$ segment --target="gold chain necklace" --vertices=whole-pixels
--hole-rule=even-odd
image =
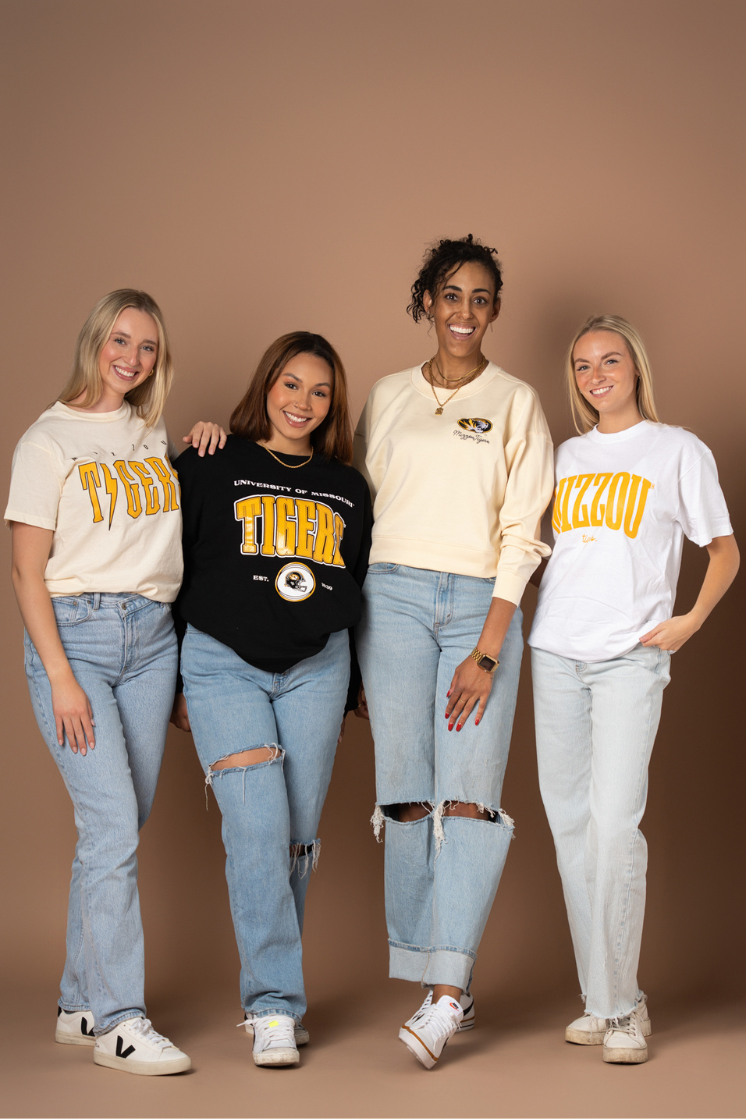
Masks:
[[[437,405],[435,413],[436,416],[442,415],[444,408],[466,384],[476,377],[481,370],[486,360],[482,357],[478,366],[464,377],[458,379],[460,382],[455,390],[446,400],[441,403],[436,393],[432,379],[429,380],[430,386]],[[436,359],[431,359],[428,363],[430,378],[432,378],[432,365],[434,360],[439,376],[445,381],[447,380],[443,375],[439,365]]]
[[[297,469],[307,464],[311,461],[314,452],[312,447],[310,456],[303,462],[294,465],[285,463],[267,446],[263,444],[260,444],[276,461],[285,467],[291,469]]]

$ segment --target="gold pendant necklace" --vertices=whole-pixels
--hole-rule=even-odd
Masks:
[[[313,456],[313,448],[312,448],[310,457],[299,464],[288,464],[282,461],[270,448],[263,444],[258,444],[261,446],[279,463],[285,467],[291,469],[297,469],[309,463]]]
[[[441,403],[436,393],[432,377],[432,365],[434,360],[439,375],[443,381],[448,381],[443,375],[439,365],[436,359],[432,359],[427,363],[429,368],[430,377],[429,381],[431,389],[437,405],[435,415],[439,416],[443,414],[444,407],[453,399],[461,389],[479,374],[486,360],[482,357],[477,367],[464,377],[451,380],[459,380],[460,382],[455,390],[446,400]]]

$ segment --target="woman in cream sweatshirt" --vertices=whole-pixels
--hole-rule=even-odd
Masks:
[[[513,822],[501,806],[501,789],[508,754],[522,651],[520,599],[529,577],[549,548],[540,541],[539,524],[553,487],[552,441],[535,391],[483,357],[481,347],[487,327],[499,316],[502,279],[496,252],[470,237],[439,242],[429,252],[413,286],[409,310],[416,322],[426,316],[437,336],[437,353],[422,365],[384,378],[374,385],[357,429],[355,463],[368,479],[374,502],[373,541],[357,645],[376,750],[377,804],[373,820],[377,837],[386,826],[385,882],[391,977],[417,981],[428,991],[424,1004],[400,1029],[399,1036],[426,1068],[433,1068],[452,1033],[474,1024],[473,1000],[469,992],[473,966],[513,833]]]

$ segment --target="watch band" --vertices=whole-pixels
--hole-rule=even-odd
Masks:
[[[481,669],[491,675],[494,673],[499,664],[499,660],[481,652],[476,646],[470,656]]]

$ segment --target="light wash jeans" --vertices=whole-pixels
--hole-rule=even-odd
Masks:
[[[95,722],[95,747],[84,756],[57,742],[50,683],[30,636],[25,635],[25,669],[35,716],[73,802],[78,835],[69,896],[66,962],[61,984],[60,1006],[67,1011],[89,1010],[94,1014],[96,1036],[108,1032],[122,1020],[146,1014],[144,998],[144,948],[137,882],[138,833],[150,813],[160,769],[174,693],[178,654],[170,606],[133,594],[88,594],[52,599],[61,640],[76,679],[90,700]]]
[[[589,1013],[606,1019],[624,1016],[632,1010],[640,994],[637,977],[645,902],[647,846],[639,827],[645,808],[648,784],[648,767],[660,717],[663,690],[670,680],[670,653],[657,648],[638,646],[624,656],[603,662],[581,663],[535,648],[532,653],[537,749],[541,792],[555,843],[582,993]]]
[[[491,603],[494,580],[412,568],[390,563],[371,564],[363,589],[364,611],[355,639],[369,708],[376,755],[377,806],[373,821],[377,836],[385,822],[385,890],[391,977],[420,982],[424,987],[443,983],[467,990],[477,951],[497,889],[513,833],[513,822],[501,808],[501,794],[511,735],[523,645],[520,610],[516,610],[504,643],[484,717],[476,728],[473,713],[461,731],[448,731],[445,716],[448,692],[455,669],[475,648]],[[474,803],[491,812],[492,821],[443,815],[448,802]],[[430,805],[430,813],[419,821],[399,822],[395,806],[417,801]]]
[[[198,755],[222,814],[222,834],[226,852],[226,872],[232,916],[241,963],[240,990],[243,1009],[250,1015],[288,1015],[300,1022],[306,1009],[301,943],[305,897],[311,868],[317,863],[320,844],[317,829],[330,779],[347,696],[349,677],[349,644],[347,630],[331,634],[324,649],[282,673],[265,672],[247,663],[226,645],[189,625],[182,647],[182,674],[190,722]],[[233,754],[264,746],[277,747],[276,758],[253,765],[212,770],[211,765]],[[300,847],[304,853],[291,857],[291,847]]]

